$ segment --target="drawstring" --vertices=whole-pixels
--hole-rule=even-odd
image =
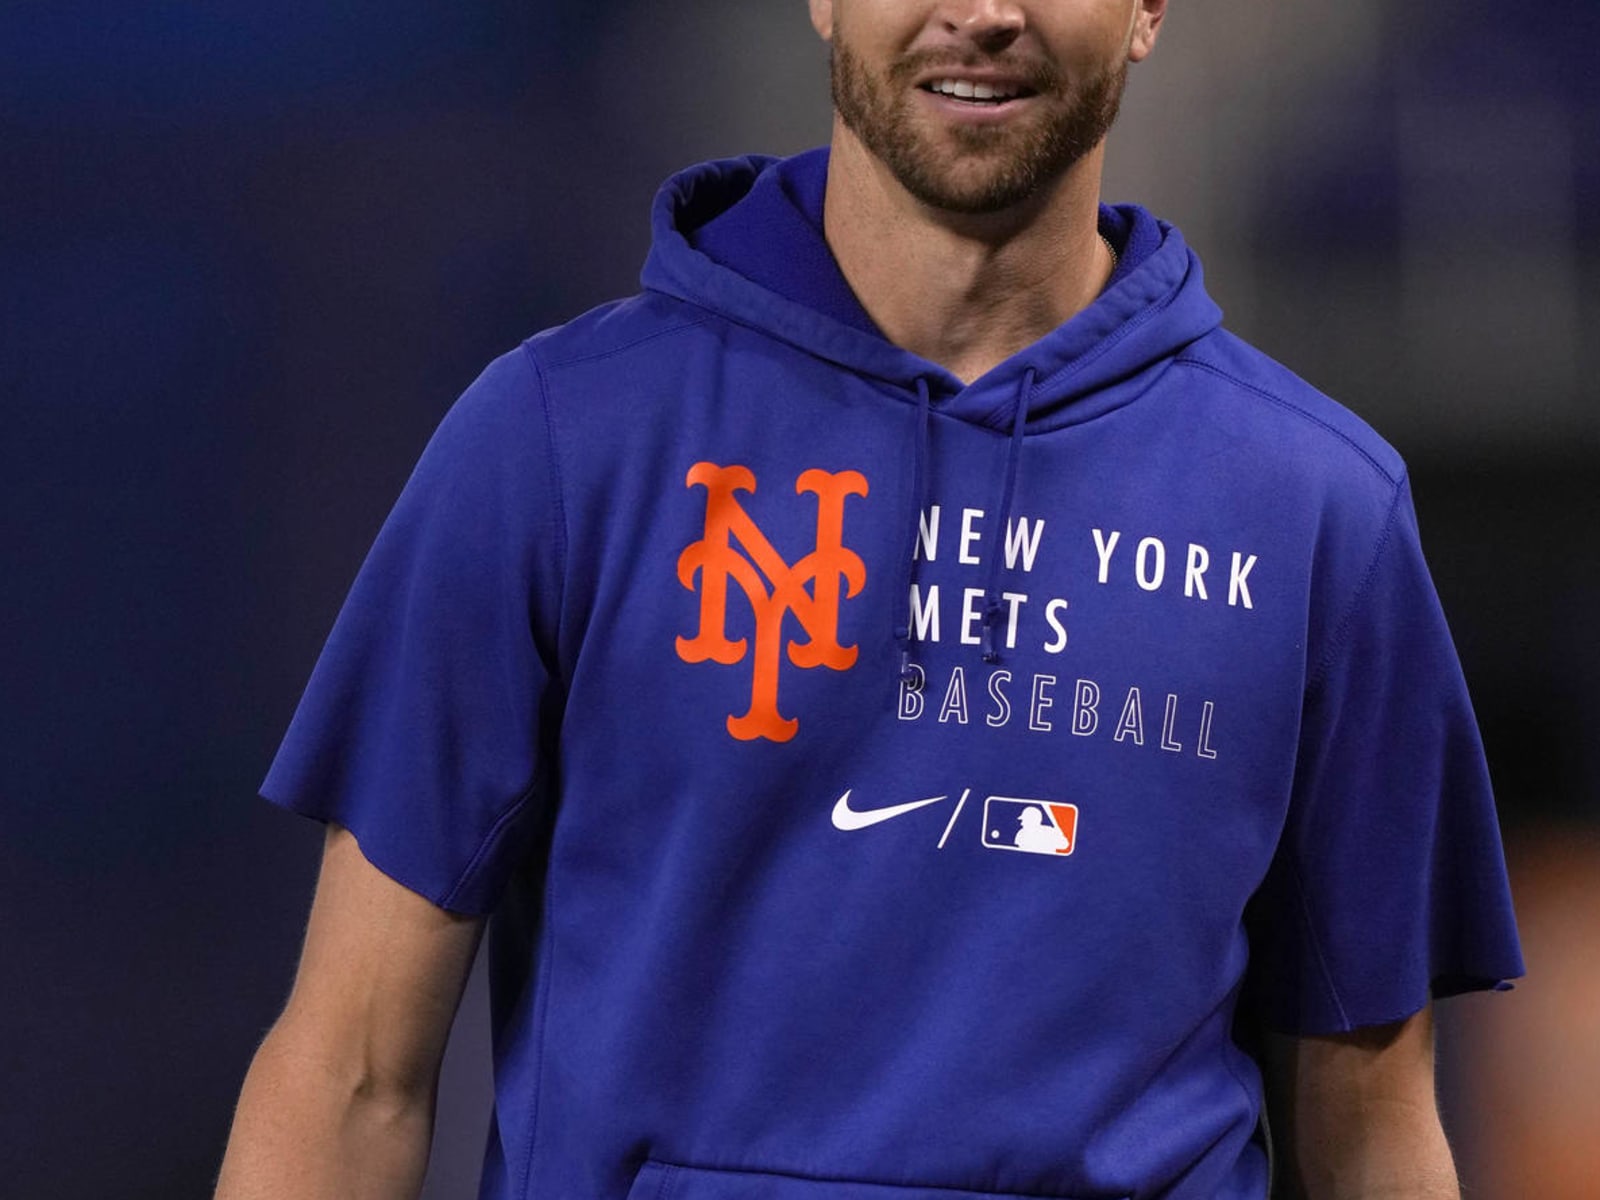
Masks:
[[[911,591],[915,578],[915,561],[922,517],[927,505],[927,449],[931,403],[928,383],[924,377],[917,377],[918,403],[912,481],[913,505],[908,544],[902,558],[904,577],[897,598],[897,613],[894,634],[899,647],[899,676],[902,681],[913,682],[917,676],[912,664],[911,639]]]
[[[931,402],[928,381],[921,376],[916,380],[918,402],[912,478],[912,514],[907,545],[903,557],[903,580],[897,596],[894,635],[899,648],[899,678],[906,683],[914,682],[917,674],[912,660],[911,589],[915,582],[917,553],[923,514],[927,508],[929,483],[928,448]],[[997,518],[988,558],[982,617],[982,653],[984,661],[992,663],[1000,661],[996,632],[1005,616],[999,587],[1000,567],[1005,551],[1005,540],[1014,497],[1028,409],[1036,374],[1031,368],[1024,372],[1018,391],[1004,477],[996,510]]]
[[[1027,412],[1035,376],[1034,369],[1025,370],[1018,392],[1004,478],[997,511],[998,516],[989,550],[982,619],[982,655],[985,662],[994,663],[1000,660],[996,639],[996,631],[1003,617],[1003,607],[998,589],[1000,568],[1014,495]]]

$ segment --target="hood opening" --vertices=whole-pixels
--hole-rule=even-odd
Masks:
[[[1221,312],[1205,293],[1200,265],[1176,229],[1134,205],[1104,208],[1101,229],[1121,241],[1119,269],[1095,303],[968,385],[944,368],[885,341],[848,288],[822,237],[821,217],[828,151],[814,150],[790,159],[750,157],[706,163],[672,176],[658,193],[653,212],[654,242],[641,279],[645,288],[677,297],[861,375],[890,384],[907,403],[917,404],[917,380],[927,381],[940,413],[1010,435],[1016,393],[1025,370],[1035,377],[1024,433],[1031,435],[1092,418],[1138,394],[1141,378],[1220,324]]]

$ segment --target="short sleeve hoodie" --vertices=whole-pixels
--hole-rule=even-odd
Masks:
[[[971,384],[883,339],[840,278],[819,232],[823,157],[705,163],[663,187],[641,293],[536,336],[492,365],[445,418],[362,569],[263,790],[280,805],[351,828],[373,864],[442,907],[491,914],[497,1101],[482,1196],[705,1200],[960,1200],[965,1197],[1204,1200],[1265,1195],[1259,1072],[1231,1035],[1241,1002],[1285,1032],[1324,1033],[1402,1018],[1436,995],[1494,985],[1522,973],[1495,817],[1470,703],[1419,545],[1403,461],[1360,420],[1224,330],[1179,231],[1136,208],[1104,209],[1101,227],[1123,250],[1118,274],[1091,307]]]

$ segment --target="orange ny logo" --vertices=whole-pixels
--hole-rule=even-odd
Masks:
[[[679,583],[693,592],[699,576],[700,625],[694,638],[676,638],[677,653],[684,662],[732,665],[745,660],[749,639],[730,640],[727,635],[727,597],[730,578],[743,592],[753,612],[755,628],[750,707],[744,715],[727,717],[727,729],[736,739],[786,742],[796,734],[800,721],[783,717],[777,708],[784,615],[793,613],[806,639],[788,641],[787,658],[795,667],[846,670],[856,663],[857,647],[838,644],[838,623],[842,580],[846,599],[856,596],[864,585],[867,573],[860,557],[841,544],[845,497],[868,494],[867,480],[857,471],[805,470],[796,481],[796,492],[817,495],[816,547],[791,566],[783,560],[738,501],[736,492],[755,492],[756,478],[747,467],[698,462],[688,471],[686,487],[703,486],[707,492],[705,535],[682,552],[678,561]]]

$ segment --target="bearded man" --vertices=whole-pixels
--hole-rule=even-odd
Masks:
[[[442,424],[361,572],[263,790],[268,798],[330,826],[297,984],[245,1080],[219,1197],[415,1196],[423,1176],[441,1051],[485,920],[490,915],[497,1091],[483,1197],[847,1200],[1265,1197],[1274,1143],[1283,1186],[1316,1198],[1458,1195],[1433,1096],[1431,1000],[1522,972],[1486,771],[1459,669],[1419,548],[1403,462],[1359,419],[1226,332],[1179,232],[1137,207],[1100,205],[1101,160],[1128,69],[1154,49],[1165,0],[810,0],[813,24],[833,48],[832,146],[792,159],[713,162],[679,174],[659,194],[643,292],[532,338],[487,368]]]

